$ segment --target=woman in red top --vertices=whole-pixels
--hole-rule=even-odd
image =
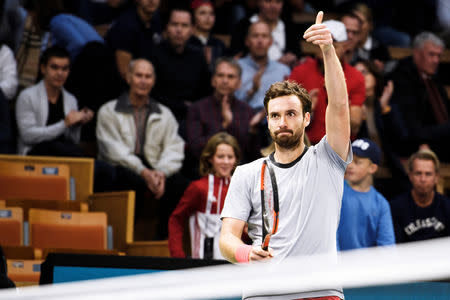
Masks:
[[[232,173],[237,165],[240,157],[240,150],[236,139],[223,131],[212,136],[208,141],[202,152],[200,159],[200,173],[203,177],[191,183],[185,192],[169,220],[169,249],[172,257],[186,257],[183,247],[183,239],[184,227],[189,217],[189,225],[191,241],[191,258],[219,259],[223,259],[218,246],[219,237],[221,225],[220,217]]]

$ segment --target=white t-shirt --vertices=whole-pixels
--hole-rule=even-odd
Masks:
[[[268,159],[273,168],[278,186],[279,200],[279,220],[278,231],[271,237],[270,246],[274,251],[274,261],[281,260],[287,257],[296,256],[304,256],[316,254],[329,254],[336,255],[337,251],[336,240],[336,233],[339,223],[345,169],[352,160],[351,143],[347,161],[342,160],[328,143],[325,136],[317,145],[310,147],[305,154],[289,164],[280,164],[275,162],[272,154]],[[222,213],[221,218],[230,217],[248,222],[248,231],[254,245],[260,245],[262,241],[262,228],[260,186],[260,177],[262,161],[266,158],[262,158],[237,168],[233,175],[229,188]],[[286,299],[328,296],[334,295],[343,298],[342,288],[337,288],[331,290],[317,291],[295,295],[287,295]],[[271,299],[266,296],[262,298],[256,298],[252,295],[251,299]],[[277,299],[284,299],[282,296],[277,295]]]

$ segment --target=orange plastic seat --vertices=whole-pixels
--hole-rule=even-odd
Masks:
[[[19,246],[23,244],[23,212],[22,208],[18,207],[10,207],[6,208],[0,208],[0,245],[9,246]]]
[[[19,162],[0,161],[0,197],[4,199],[13,199],[22,198],[39,200],[43,199],[48,200],[70,200],[70,179],[69,166],[62,164],[38,164]]]
[[[63,248],[82,249],[103,250],[107,249],[107,215],[103,212],[77,212],[57,211],[38,209],[30,209],[29,214],[30,246],[37,248]]]
[[[20,260],[8,259],[7,262],[8,273],[8,277],[17,284],[18,282],[25,283],[39,283],[40,275],[40,267],[43,261],[41,260]]]

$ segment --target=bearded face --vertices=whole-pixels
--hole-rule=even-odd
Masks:
[[[300,146],[304,133],[305,127],[309,125],[310,118],[310,114],[306,113],[303,115],[301,102],[296,96],[290,95],[271,99],[268,104],[268,116],[267,116],[269,131],[272,138],[275,143],[279,148],[288,149],[293,149]]]
[[[304,127],[300,128],[299,127],[296,131],[290,129],[284,128],[274,131],[270,131],[270,136],[271,134],[272,139],[280,148],[289,149],[293,149],[299,146],[303,138],[304,130],[303,132]]]

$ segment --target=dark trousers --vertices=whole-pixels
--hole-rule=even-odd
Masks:
[[[0,154],[8,154],[12,153],[13,146],[12,143],[12,126],[8,101],[4,95],[0,88]]]
[[[148,188],[144,179],[138,174],[129,169],[117,165],[116,169],[117,183],[114,190],[134,190],[136,193],[135,220],[153,218],[157,219],[156,239],[166,239],[168,235],[168,220],[172,212],[175,208],[189,183],[189,180],[182,175],[178,173],[166,178],[165,191],[164,195],[159,199],[155,199],[153,195]]]

